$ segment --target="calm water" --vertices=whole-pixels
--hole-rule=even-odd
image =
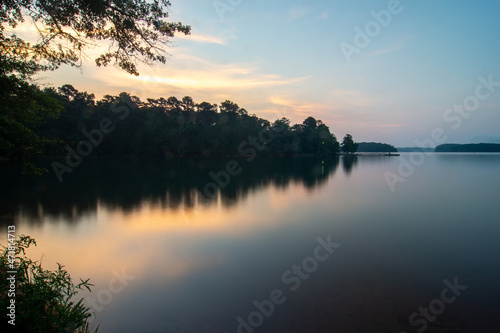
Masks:
[[[210,172],[217,174],[226,169],[228,160],[181,160],[159,161],[111,160],[88,161],[59,183],[53,174],[34,182],[11,176],[7,167],[2,167],[1,236],[5,240],[6,226],[15,223],[18,234],[28,234],[37,240],[38,246],[29,252],[31,257],[42,261],[46,268],[54,268],[56,262],[63,263],[74,278],[90,278],[95,285],[91,295],[84,294],[98,315],[93,324],[100,323],[100,332],[404,332],[459,332],[492,332],[496,330],[500,313],[500,199],[500,155],[431,154],[392,192],[384,176],[387,171],[398,176],[399,157],[367,156],[326,160],[311,158],[257,160],[251,163],[238,159],[242,173],[230,177],[230,183],[214,196],[201,194],[215,192]]]

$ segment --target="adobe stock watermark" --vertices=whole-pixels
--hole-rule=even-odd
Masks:
[[[443,115],[443,121],[450,126],[451,130],[457,130],[462,126],[464,119],[468,119],[474,111],[478,110],[482,102],[490,99],[500,86],[500,82],[495,82],[492,74],[486,78],[482,76],[478,77],[479,84],[476,87],[474,93],[466,97],[460,104],[456,103],[450,108],[445,111]],[[398,175],[388,171],[383,174],[391,191],[394,192],[397,184],[405,182],[407,178],[411,177],[415,172],[417,168],[423,164],[430,153],[425,153],[422,151],[410,153],[407,159],[403,156],[398,157],[400,162],[398,169]],[[441,144],[445,143],[448,137],[444,128],[435,128],[427,139],[414,141],[417,147],[426,148],[433,148]]]
[[[135,276],[128,275],[125,271],[125,268],[122,268],[121,272],[114,270],[112,271],[113,277],[109,281],[107,287],[98,291],[96,297],[89,297],[85,299],[85,303],[89,306],[92,312],[92,316],[89,320],[89,323],[93,322],[96,318],[96,313],[102,312],[104,308],[111,303],[115,295],[121,293],[129,283],[129,282],[134,280]]]
[[[7,227],[7,243],[8,245],[6,249],[7,253],[6,269],[6,273],[7,287],[5,291],[4,291],[9,300],[6,315],[9,319],[7,320],[8,324],[15,326],[16,316],[16,297],[17,293],[16,289],[17,283],[16,278],[17,274],[16,259],[16,252],[17,250],[15,240],[16,237],[15,232],[16,232],[15,225],[11,225]]]
[[[213,6],[218,15],[220,20],[224,22],[224,14],[228,11],[232,12],[237,7],[245,0],[214,0],[213,2]]]
[[[367,48],[371,44],[372,40],[379,36],[383,29],[388,27],[391,23],[394,17],[401,14],[403,12],[404,8],[400,0],[390,0],[387,5],[387,8],[379,11],[372,10],[370,13],[373,19],[368,22],[364,25],[363,29],[358,26],[354,27],[355,34],[353,38],[352,43],[342,42],[339,45],[341,51],[347,63],[351,64],[353,55],[361,53],[363,49]],[[413,0],[407,0],[411,2]]]
[[[291,293],[299,289],[303,281],[307,280],[318,269],[319,263],[327,261],[337,248],[342,245],[331,241],[331,234],[325,240],[319,236],[317,239],[318,244],[310,256],[302,260],[301,264],[297,265],[292,265],[292,267],[284,272],[281,277],[282,282]],[[255,309],[244,318],[240,316],[236,318],[237,324],[236,333],[253,333],[255,329],[261,327],[264,323],[266,318],[271,317],[277,306],[285,303],[287,298],[283,289],[277,289],[271,291],[268,299],[261,301],[254,300],[252,303]]]
[[[446,287],[441,291],[439,299],[438,297],[430,301],[428,307],[420,307],[417,312],[412,313],[409,317],[409,324],[413,327],[419,327],[416,332],[423,333],[427,328],[429,322],[433,322],[441,315],[445,312],[446,306],[456,301],[457,297],[461,295],[469,286],[459,284],[456,276],[452,283],[446,279],[443,281]],[[406,331],[401,331],[401,333],[410,333]]]

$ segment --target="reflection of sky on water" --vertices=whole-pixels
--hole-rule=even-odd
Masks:
[[[84,193],[66,197],[68,206],[45,214],[44,197],[18,201],[17,230],[36,238],[39,246],[30,252],[34,259],[43,257],[44,266],[48,268],[57,261],[66,265],[73,276],[92,279],[96,291],[107,286],[114,270],[124,270],[135,278],[99,315],[104,331],[235,332],[237,316],[245,316],[253,310],[252,301],[265,299],[274,288],[286,290],[287,302],[260,328],[259,332],[297,331],[325,327],[341,329],[408,330],[414,328],[401,324],[420,306],[425,306],[442,288],[443,279],[457,277],[470,287],[446,316],[449,329],[456,329],[464,319],[460,314],[468,313],[467,325],[473,325],[480,331],[498,311],[500,246],[496,240],[499,236],[497,193],[500,183],[497,170],[500,163],[500,156],[459,156],[429,155],[413,175],[391,192],[383,175],[385,171],[397,172],[399,158],[362,155],[347,169],[343,158],[326,166],[326,175],[321,171],[322,161],[296,164],[283,173],[282,165],[255,165],[260,171],[248,171],[229,193],[233,193],[229,205],[223,195],[207,203],[198,198],[199,194],[187,179],[187,190],[180,188],[181,181],[161,192],[145,174],[143,184],[138,180],[131,180],[129,190],[124,183],[121,191],[137,190],[136,195],[115,192],[105,186],[93,192],[100,195],[87,198],[87,208],[74,208]],[[295,292],[291,293],[281,279],[283,272],[310,255],[318,237],[328,235],[343,246]],[[23,208],[37,202],[37,211]],[[108,179],[108,184],[114,185],[120,182]],[[252,181],[262,185],[252,187]]]

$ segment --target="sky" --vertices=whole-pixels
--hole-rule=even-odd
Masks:
[[[192,35],[175,37],[168,48],[169,56],[166,64],[139,67],[140,77],[131,76],[113,66],[98,69],[93,62],[98,50],[88,51],[89,58],[81,69],[63,67],[54,72],[44,73],[39,79],[39,84],[57,86],[69,83],[79,90],[95,94],[98,99],[107,94],[116,94],[125,91],[144,99],[174,96],[191,96],[197,102],[220,103],[228,98],[251,113],[271,121],[286,116],[293,123],[300,123],[309,116],[323,120],[340,141],[347,132],[358,142],[372,141],[389,143],[397,147],[419,146],[423,144],[500,142],[500,2],[492,0],[481,1],[449,0],[331,0],[327,1],[281,0],[264,1],[250,0],[171,0],[170,19],[192,26]]]

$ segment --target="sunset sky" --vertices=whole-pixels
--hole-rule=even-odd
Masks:
[[[382,141],[399,147],[416,146],[415,141],[430,138],[434,129],[443,128],[448,143],[485,142],[500,142],[500,1],[458,1],[402,0],[398,6],[397,1],[313,1],[199,0],[182,1],[172,0],[171,19],[192,26],[192,35],[173,39],[169,49],[170,59],[166,64],[140,68],[140,77],[131,76],[113,67],[97,68],[91,58],[86,62],[82,71],[74,68],[62,68],[55,72],[43,74],[39,83],[59,86],[68,82],[78,89],[94,93],[97,98],[126,91],[143,99],[174,96],[191,96],[197,102],[219,103],[227,99],[234,101],[252,113],[270,120],[286,116],[294,123],[301,123],[308,115],[323,120],[339,140],[347,133],[353,134],[355,141]],[[467,102],[471,111],[458,113],[446,110]],[[340,47],[348,44],[358,49],[348,59]],[[369,34],[363,39],[358,32],[367,28]],[[89,57],[95,57],[97,50],[90,50]],[[475,98],[479,85],[481,99]],[[379,13],[379,24],[372,13]],[[493,83],[484,88],[488,80]]]

